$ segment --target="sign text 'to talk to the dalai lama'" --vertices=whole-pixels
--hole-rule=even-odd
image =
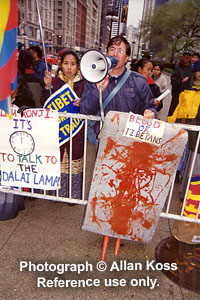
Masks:
[[[144,119],[144,117],[140,115],[134,114],[130,112],[129,115],[124,132],[124,136],[132,138],[145,142],[153,144],[157,146],[159,146],[161,143],[165,128],[165,123],[162,121],[154,119]]]
[[[2,110],[0,110],[0,127],[4,130],[0,130],[0,185],[4,186],[34,188],[48,190],[54,190],[60,187],[60,155],[58,139],[58,115],[57,111],[51,111],[47,109],[27,109],[23,112],[23,116],[17,112],[19,108],[12,108],[12,118],[9,118],[7,114]]]
[[[64,84],[61,88],[51,95],[46,101],[44,105],[44,108],[56,110],[59,112],[68,113],[76,113],[76,115],[79,111],[78,107],[73,105],[73,101],[78,98],[76,94],[71,88],[68,84]],[[70,118],[66,117],[59,117],[59,143],[60,147],[62,145],[69,140],[70,136]],[[72,121],[72,136],[74,136],[81,129],[83,125],[84,120],[83,122],[81,119],[73,118]]]

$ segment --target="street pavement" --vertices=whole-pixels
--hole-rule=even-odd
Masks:
[[[74,299],[89,300],[119,300],[123,299],[146,300],[158,299],[167,300],[199,300],[199,295],[180,287],[168,279],[161,271],[147,267],[147,261],[153,262],[155,258],[155,249],[159,242],[171,235],[171,229],[173,225],[173,220],[160,218],[154,237],[149,244],[136,243],[131,241],[123,240],[117,258],[114,254],[115,239],[110,237],[105,263],[98,264],[101,255],[103,236],[81,230],[85,212],[85,205],[78,205],[70,206],[66,203],[37,199],[25,198],[25,209],[19,213],[15,219],[0,222],[0,300],[70,300]],[[87,168],[87,196],[89,191],[95,159],[95,147],[88,143]],[[179,207],[178,191],[173,201]],[[65,263],[65,270],[61,269]]]

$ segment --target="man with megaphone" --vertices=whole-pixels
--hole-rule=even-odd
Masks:
[[[121,34],[112,38],[107,45],[107,56],[106,60],[112,65],[113,57],[117,63],[111,69],[107,67],[106,61],[103,65],[104,55],[94,54],[94,49],[90,54],[90,50],[83,55],[80,66],[83,77],[87,80],[85,84],[81,99],[80,108],[81,113],[89,115],[98,115],[100,110],[99,97],[99,90],[102,90],[102,97],[104,112],[105,116],[109,110],[124,112],[131,112],[142,115],[146,118],[155,118],[157,115],[157,109],[154,103],[154,99],[147,83],[144,77],[138,73],[127,70],[126,65],[127,62],[131,53],[131,48],[129,43]],[[100,127],[96,123],[95,128],[97,135]],[[112,95],[108,102],[109,95]],[[113,93],[114,90],[118,91]]]

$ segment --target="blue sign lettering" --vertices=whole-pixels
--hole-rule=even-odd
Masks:
[[[78,113],[79,111],[78,107],[73,105],[73,101],[78,98],[74,91],[72,90],[68,84],[64,84],[61,88],[48,98],[44,105],[44,108],[56,110],[60,112],[69,113]],[[69,140],[70,136],[70,118],[64,117],[59,117],[59,142],[60,146]],[[80,130],[83,125],[84,120],[83,122],[81,119],[72,119],[72,136],[73,136]]]

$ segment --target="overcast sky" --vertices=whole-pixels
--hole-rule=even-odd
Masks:
[[[127,25],[134,25],[132,26],[137,27],[139,26],[139,22],[142,18],[143,5],[144,1],[145,0],[129,0],[128,16]]]

